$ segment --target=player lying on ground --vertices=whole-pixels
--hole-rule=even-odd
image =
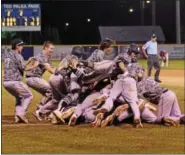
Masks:
[[[178,103],[176,96],[173,92],[167,89],[162,87],[155,81],[148,78],[145,78],[141,75],[137,84],[138,94],[140,98],[145,98],[145,100],[157,105],[156,111],[153,107],[151,110],[151,106],[146,106],[146,104],[141,101],[139,106],[140,108],[141,115],[141,119],[145,122],[149,123],[153,123],[162,124],[170,126],[178,126],[181,119],[181,123],[183,123],[183,120],[184,116],[182,116]],[[118,113],[116,109],[115,112],[109,116],[102,122],[102,126],[105,126],[112,122],[115,118],[119,122],[121,122],[130,117],[132,117],[133,114],[130,109],[124,109],[122,113]],[[152,112],[154,111],[155,113]]]

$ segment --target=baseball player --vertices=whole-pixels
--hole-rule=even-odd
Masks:
[[[152,103],[157,105],[156,120],[154,120],[154,123],[164,123],[169,125],[176,126],[178,125],[181,117],[181,111],[178,102],[177,98],[174,92],[172,92],[172,91],[160,86],[157,82],[148,78],[144,78],[139,82],[137,83],[138,93],[140,96],[145,98]]]
[[[34,69],[27,72],[26,75],[26,81],[27,85],[44,96],[42,100],[40,106],[39,104],[37,110],[33,113],[36,118],[40,121],[42,120],[41,114],[43,114],[43,109],[45,109],[47,105],[45,105],[51,98],[51,89],[50,85],[47,81],[42,78],[42,74],[43,75],[45,71],[47,71],[53,74],[54,72],[55,74],[55,69],[51,67],[50,63],[49,62],[49,58],[53,52],[54,50],[54,45],[52,42],[48,41],[46,41],[43,46],[43,51],[37,55],[35,57],[36,60],[39,61],[39,65],[35,68]]]
[[[108,39],[105,39],[101,41],[99,49],[96,49],[87,60],[89,62],[99,62],[103,60],[104,60],[105,56],[105,54],[108,54],[112,52],[112,46],[115,42],[113,40],[106,38]]]
[[[165,67],[164,66],[168,67],[168,63],[169,59],[168,52],[165,51],[165,50],[161,50],[163,51],[160,51],[159,56],[160,54],[161,62],[161,67]]]
[[[75,102],[76,102],[75,104],[77,104],[77,99],[78,99],[80,90],[81,90],[81,86],[78,83],[78,79],[80,78],[81,74],[77,74],[79,73],[77,70],[78,58],[74,55],[69,55],[64,59],[62,63],[64,63],[57,72],[57,75],[53,75],[53,76],[50,80],[50,84],[52,87],[53,93],[57,93],[53,95],[54,99],[58,101],[59,102],[58,107],[55,111],[54,110],[51,117],[56,117],[60,119],[60,120],[62,119],[61,116],[64,110],[70,105]]]
[[[157,38],[155,34],[153,34],[150,41],[147,42],[142,48],[143,53],[144,55],[148,60],[147,64],[148,66],[148,78],[149,76],[150,78],[152,71],[153,66],[156,70],[155,77],[155,81],[160,83],[161,81],[159,80],[160,68],[161,70],[159,61],[158,57],[157,46],[156,38],[157,40]],[[147,49],[147,55],[146,53],[145,49],[146,51]]]
[[[22,82],[25,66],[25,63],[21,53],[23,49],[24,42],[23,41],[19,39],[16,39],[12,41],[12,49],[11,51],[6,53],[5,57],[4,72],[4,84],[3,82],[4,87],[10,94],[14,96],[16,100],[15,109],[15,122],[18,123],[22,122],[24,123],[28,123],[28,121],[26,117],[26,113],[29,105],[33,97],[32,93],[30,91],[26,85]]]

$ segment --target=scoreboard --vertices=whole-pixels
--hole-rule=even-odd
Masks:
[[[2,31],[40,31],[41,29],[41,13],[40,4],[2,4],[1,7],[1,23]]]

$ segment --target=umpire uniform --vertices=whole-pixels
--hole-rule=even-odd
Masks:
[[[4,74],[4,82],[3,84],[5,89],[12,95],[16,98],[15,113],[15,122],[17,123],[21,122],[28,123],[28,122],[25,116],[26,114],[27,109],[33,97],[32,94],[26,85],[22,82],[25,65],[24,60],[21,54],[20,55],[21,51],[18,51],[19,46],[23,46],[23,41],[19,39],[15,39],[12,43],[12,49],[11,51],[6,53],[5,55]]]
[[[154,33],[152,36],[152,39],[146,43],[143,47],[143,49],[145,57],[149,58],[148,59],[147,66],[148,64],[148,77],[152,76],[151,75],[152,69],[154,67],[156,70],[155,77],[155,81],[158,82],[162,82],[159,80],[160,68],[160,64],[158,58],[157,46],[156,37]],[[145,51],[145,50],[147,50],[147,56]]]

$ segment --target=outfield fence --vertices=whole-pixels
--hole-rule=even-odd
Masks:
[[[183,44],[176,44],[172,45],[168,44],[162,44],[158,45],[158,52],[161,52],[159,51],[164,50],[168,52],[169,54],[169,59],[184,59],[185,57],[185,45]],[[51,59],[54,60],[59,60],[71,53],[72,48],[78,45],[56,45],[53,53]],[[24,47],[23,56],[26,60],[30,57],[35,55],[42,51],[42,46],[32,45],[34,46],[26,46]],[[125,45],[121,44],[123,45],[118,45],[114,46],[113,51],[110,55],[107,56],[107,59],[111,59],[115,57],[115,55],[119,54],[120,53],[126,52],[128,48],[128,45]],[[85,54],[84,57],[87,58],[88,58],[95,49],[98,48],[98,45],[80,45],[83,46],[85,50]],[[3,61],[5,53],[5,52],[10,50],[11,47],[9,46],[2,46],[1,49],[1,57]],[[142,46],[143,45],[139,45],[141,49]],[[142,54],[141,57],[143,57]]]

